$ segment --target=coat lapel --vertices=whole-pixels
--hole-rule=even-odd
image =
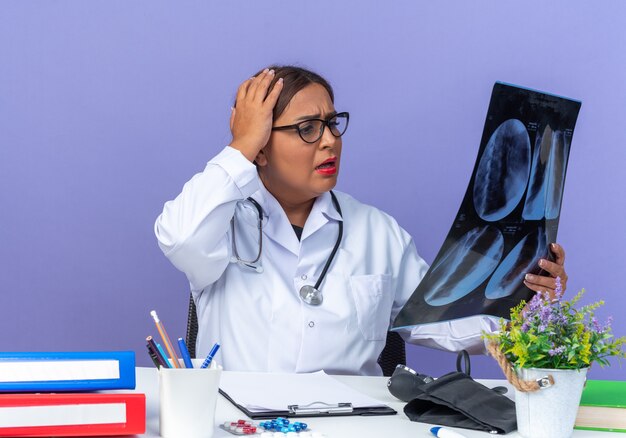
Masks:
[[[252,196],[262,207],[265,216],[263,222],[264,236],[282,246],[295,255],[299,256],[300,243],[284,211],[278,202],[270,192],[261,184],[259,190]]]
[[[260,189],[252,197],[262,206],[264,214],[264,219],[263,223],[264,231],[264,236],[272,240],[297,256],[299,255],[300,248],[300,244],[290,223],[284,211],[278,202],[270,192],[261,184]],[[333,203],[330,193],[326,192],[318,197],[315,201],[310,214],[305,224],[302,236],[302,241],[316,232],[330,220],[339,221],[343,220]]]

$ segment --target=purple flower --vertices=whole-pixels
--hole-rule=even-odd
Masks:
[[[598,321],[594,316],[591,320],[591,324],[593,331],[599,333],[603,331]]]
[[[613,318],[612,316],[609,316],[607,319],[606,323],[602,329],[601,331],[604,332],[610,331]]]
[[[542,300],[543,302],[542,294],[541,292],[537,292],[531,299],[526,309],[523,314],[525,318],[533,316],[542,306]]]
[[[564,293],[563,291],[560,277],[557,276],[555,280],[556,283],[555,292],[556,299],[560,301]]]
[[[562,354],[565,350],[565,346],[558,346],[560,347],[553,348],[548,351],[548,352],[550,356],[554,356]]]
[[[540,309],[539,313],[539,317],[542,324],[546,324],[546,325],[550,323],[552,319],[552,311],[550,307],[549,306],[545,306]]]

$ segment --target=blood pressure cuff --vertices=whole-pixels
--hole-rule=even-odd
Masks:
[[[405,406],[404,411],[411,421],[421,422],[490,432],[491,433],[505,434],[517,429],[515,403],[507,397],[475,381],[466,373],[457,371],[444,375],[437,379],[419,386],[418,395]]]

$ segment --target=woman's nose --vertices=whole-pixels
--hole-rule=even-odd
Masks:
[[[331,148],[336,146],[340,140],[340,138],[334,136],[328,126],[325,126],[324,129],[322,136],[320,140],[320,148],[324,149],[327,148]]]

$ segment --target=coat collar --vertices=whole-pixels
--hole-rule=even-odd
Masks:
[[[284,211],[279,203],[273,195],[261,183],[258,191],[252,196],[261,206],[263,210],[263,226],[267,237],[273,240],[294,254],[299,256],[300,244],[290,223]],[[331,194],[327,192],[319,196],[315,201],[305,224],[302,236],[302,241],[314,233],[331,220],[336,221],[342,221],[343,219],[333,204]]]

